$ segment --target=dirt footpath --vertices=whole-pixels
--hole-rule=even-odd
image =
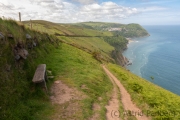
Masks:
[[[113,84],[115,90],[116,85],[119,89],[119,91],[121,95],[121,101],[123,105],[124,111],[131,111],[139,113],[141,113],[141,110],[132,102],[131,97],[130,95],[124,87],[116,77],[104,66],[102,66],[104,70],[111,80],[111,81]],[[113,111],[112,110],[116,111],[117,107],[118,105],[119,107],[118,102],[115,108],[114,105],[115,104],[109,104],[108,108],[107,109],[107,120],[116,120],[119,116],[113,116],[116,117],[117,118],[112,118],[114,117],[112,116],[116,114],[114,112],[113,115],[112,114]],[[148,120],[151,118],[146,117],[148,116],[135,114],[134,117],[135,117],[139,120]],[[117,95],[117,93],[114,93],[112,96],[112,98],[118,98],[118,96],[114,96],[114,94]],[[110,100],[110,103],[112,100],[114,99]],[[119,114],[121,113],[116,113]],[[112,111],[109,111],[110,110]]]

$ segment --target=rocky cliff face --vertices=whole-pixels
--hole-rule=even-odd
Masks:
[[[112,56],[116,62],[116,64],[120,65],[120,66],[124,67],[129,64],[129,60],[125,57],[122,55],[121,51],[115,50],[113,51],[112,52]]]

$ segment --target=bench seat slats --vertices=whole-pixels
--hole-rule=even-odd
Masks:
[[[46,64],[42,64],[38,65],[38,66],[36,70],[32,81],[35,83],[39,83],[45,81],[46,68]]]

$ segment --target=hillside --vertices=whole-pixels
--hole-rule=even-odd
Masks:
[[[127,43],[128,43],[127,39],[122,36],[114,36],[112,32],[108,31],[101,31],[94,29],[89,29],[88,27],[80,26],[78,25],[80,24],[59,24],[53,23],[46,21],[36,20],[34,21],[26,21],[24,22],[26,27],[30,27],[30,23],[32,22],[32,29],[39,31],[46,32],[47,34],[54,35],[60,39],[61,41],[78,48],[86,51],[94,55],[99,61],[103,60],[104,61],[111,62],[115,62],[120,65],[123,66],[125,66],[128,62],[128,60],[122,55],[122,51],[127,48]],[[113,56],[113,60],[112,58]]]
[[[133,24],[135,23],[130,24],[126,24],[112,23],[95,22],[82,22],[84,23],[79,23],[76,25],[81,26],[86,28],[93,29],[103,31],[108,31],[113,32],[111,33],[115,36],[123,36],[128,38],[139,37],[147,36],[149,35],[147,31],[142,27],[138,24]]]
[[[174,120],[178,120],[180,117],[180,97],[153,84],[131,73],[123,67],[116,65],[117,60],[112,57],[113,55],[119,59],[120,59],[119,64],[124,65],[126,61],[121,52],[126,49],[127,41],[124,36],[116,35],[110,31],[98,30],[89,26],[90,22],[85,26],[75,24],[59,24],[46,21],[32,21],[32,30],[29,20],[21,23],[11,20],[4,20],[0,19],[0,87],[0,119],[5,120],[46,120],[59,119],[72,120],[70,119],[87,120],[105,120],[107,112],[106,106],[110,105],[112,98],[116,98],[117,105],[116,106],[117,111],[124,113],[116,116],[122,119],[136,119],[136,116],[132,116],[134,111],[127,111],[121,100],[123,99],[119,90],[102,68],[105,66],[114,74],[127,90],[131,97],[132,103],[142,110],[143,114],[150,118],[149,119],[159,120],[163,119]],[[38,64],[47,64],[48,76],[55,76],[47,80],[48,93],[39,85],[31,83],[35,71]],[[113,96],[116,88],[116,97]],[[111,114],[114,111],[110,111]]]

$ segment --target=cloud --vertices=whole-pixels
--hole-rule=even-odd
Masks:
[[[56,9],[58,11],[64,8],[63,2],[59,1],[60,2],[56,2],[55,0],[28,0],[33,4],[40,5],[38,6],[44,7],[50,11],[51,12],[56,12]]]
[[[28,0],[32,3],[38,4],[47,3],[54,3],[54,0]]]
[[[84,6],[80,8],[79,12],[77,13],[78,15],[84,17],[82,16],[86,16],[86,19],[101,19],[99,20],[104,19],[119,19],[126,18],[130,16],[134,15],[138,13],[138,10],[136,8],[132,8],[120,6],[118,4],[111,2],[105,2],[101,4],[93,3],[95,4],[84,5]]]
[[[3,16],[9,16],[18,20],[18,12],[22,12],[22,20],[36,19],[49,20],[47,21],[58,22],[66,22],[64,23],[71,22],[92,21],[106,21],[117,20],[130,17],[139,13],[139,9],[138,11],[137,8],[133,8],[121,6],[113,2],[104,2],[100,4],[96,3],[96,0],[76,0],[76,2],[80,2],[84,4],[76,4],[72,2],[63,0],[22,0],[22,3],[20,3],[12,2],[12,4],[8,3],[7,5],[3,4],[0,4],[0,10],[2,11],[0,14],[1,16],[3,12]],[[23,9],[18,6],[22,6],[23,4],[24,9]],[[85,4],[86,3],[90,3],[89,4]]]
[[[77,2],[81,4],[91,4],[97,2],[97,0],[71,0]]]
[[[6,2],[4,5],[4,3],[0,3],[0,9],[1,13],[0,11],[0,17],[5,16],[6,17],[15,19],[15,17],[18,13],[18,11],[20,11],[26,8],[22,7],[17,7],[11,4]]]
[[[38,18],[42,18],[48,20],[56,22],[78,22],[94,20],[101,20],[120,19],[126,18],[128,17],[136,14],[139,13],[137,9],[136,8],[132,8],[120,6],[117,4],[113,2],[104,2],[100,4],[96,3],[86,4],[78,6],[77,4],[74,4],[70,2],[61,1],[58,3],[54,0],[30,0],[31,2],[32,3],[42,7],[46,9],[40,14]],[[91,2],[95,2],[95,0],[88,0],[90,1],[86,1],[86,3]],[[31,17],[36,14],[31,13],[29,16],[31,16]],[[83,0],[77,0],[75,1],[83,2]]]

